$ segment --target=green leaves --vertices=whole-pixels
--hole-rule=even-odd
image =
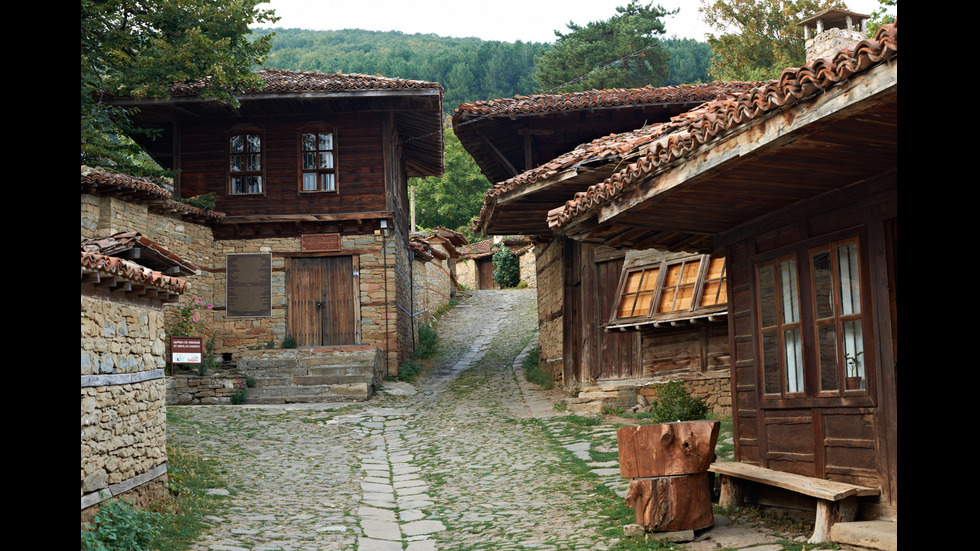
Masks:
[[[840,0],[701,0],[700,12],[705,23],[717,30],[719,34],[708,34],[708,42],[715,56],[711,71],[713,78],[726,81],[754,81],[778,78],[783,69],[802,66],[805,62],[804,35],[798,23],[808,17],[831,7],[847,9]]]
[[[637,4],[637,0],[632,0],[628,5],[616,8],[617,14],[605,21],[591,22],[585,26],[568,23],[570,32],[566,34],[556,31],[557,41],[554,48],[541,54],[536,60],[537,67],[534,77],[540,92],[561,93],[594,89],[643,87],[648,85],[662,86],[667,76],[668,56],[661,46],[657,37],[664,34],[664,25],[660,18],[677,12],[669,12],[658,6]]]
[[[167,98],[174,83],[194,81],[208,77],[200,96],[235,104],[235,93],[261,83],[251,68],[260,64],[271,47],[272,35],[266,35],[251,42],[248,24],[277,21],[274,12],[259,9],[260,0],[141,0],[134,2],[119,0],[81,0],[81,91],[82,163],[126,168],[133,165],[133,149],[115,136],[130,132],[127,110],[107,105],[103,100],[105,94],[138,98]]]

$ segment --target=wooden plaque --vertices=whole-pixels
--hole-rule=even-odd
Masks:
[[[226,317],[271,317],[271,254],[228,254],[227,259]]]
[[[301,236],[301,250],[304,252],[337,252],[341,250],[341,239],[339,233],[329,233],[327,234],[310,234]]]

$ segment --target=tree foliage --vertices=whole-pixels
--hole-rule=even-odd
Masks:
[[[446,169],[443,177],[411,178],[409,184],[415,187],[416,215],[417,225],[422,228],[445,227],[463,233],[471,243],[475,237],[471,229],[473,218],[479,214],[485,194],[491,183],[482,173],[476,163],[463,147],[450,127],[445,129],[445,161]]]
[[[515,287],[520,281],[520,269],[518,257],[508,248],[502,243],[492,256],[492,263],[494,267],[493,276],[494,281],[502,288]]]
[[[189,82],[208,77],[201,96],[235,104],[235,92],[259,83],[252,69],[263,60],[271,45],[271,35],[250,41],[249,24],[277,20],[273,12],[258,9],[259,0],[81,0],[81,157],[83,163],[133,168],[132,154],[136,147],[117,137],[133,130],[128,123],[129,111],[105,104],[104,94],[140,98],[166,98],[174,82]]]
[[[879,8],[871,13],[871,17],[867,26],[867,38],[873,38],[881,26],[887,24],[894,23],[897,17],[897,6],[898,0],[878,0],[879,4]]]
[[[783,69],[790,67],[799,67],[805,63],[804,30],[796,25],[808,17],[828,8],[846,8],[842,0],[701,0],[700,11],[703,21],[719,33],[708,35],[708,42],[715,56],[710,73],[715,79],[729,81],[738,80],[753,81],[777,78]]]
[[[707,83],[713,80],[709,71],[712,63],[713,55],[710,47],[707,43],[688,38],[681,38],[674,37],[662,41],[663,46],[669,57],[669,75],[664,85],[669,86],[674,85]]]
[[[550,47],[543,43],[486,41],[476,38],[443,37],[432,34],[406,34],[396,31],[372,31],[356,29],[321,31],[276,28],[254,30],[256,37],[275,31],[275,37],[266,65],[277,69],[370,74],[438,82],[445,88],[444,106],[448,114],[461,103],[533,93],[534,56]]]
[[[568,22],[569,33],[555,32],[557,39],[554,47],[538,56],[534,78],[540,92],[552,92],[563,93],[575,91],[624,87],[661,86],[667,78],[668,55],[661,46],[658,37],[664,33],[664,25],[660,18],[677,12],[669,12],[659,6],[638,4],[637,0],[632,0],[625,6],[616,8],[617,14],[605,21],[591,22],[584,26]]]

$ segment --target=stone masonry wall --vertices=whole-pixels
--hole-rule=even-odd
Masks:
[[[519,263],[520,281],[526,284],[530,288],[537,288],[536,258],[533,247],[519,256]]]
[[[456,272],[457,280],[460,285],[468,289],[474,289],[477,287],[476,272],[476,263],[473,259],[459,258],[456,264]]]
[[[535,260],[539,329],[539,356],[542,369],[551,373],[554,379],[562,384],[563,362],[563,299],[564,271],[563,254],[564,242],[561,237],[549,242],[536,245],[533,250]]]
[[[166,424],[163,315],[159,307],[147,302],[116,298],[83,284],[81,302],[81,504],[83,522],[90,520],[101,501],[110,497],[134,498],[139,506],[163,496],[166,489]]]

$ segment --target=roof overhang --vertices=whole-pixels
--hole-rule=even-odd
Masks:
[[[811,97],[737,125],[677,159],[644,173],[616,194],[582,210],[570,211],[571,202],[551,212],[553,229],[575,240],[621,248],[711,252],[720,248],[722,237],[746,224],[775,211],[851,186],[881,178],[893,180],[897,175],[897,57]],[[561,213],[565,213],[562,221],[554,222]]]
[[[375,90],[317,90],[243,94],[237,97],[240,106],[236,107],[218,101],[192,96],[179,96],[163,99],[144,99],[121,98],[110,100],[115,105],[138,108],[130,119],[139,127],[161,129],[163,139],[152,140],[138,135],[132,137],[165,167],[171,164],[167,160],[173,155],[171,122],[201,120],[209,118],[243,118],[303,114],[315,116],[349,112],[391,112],[402,143],[408,177],[442,176],[444,169],[443,144],[443,90],[439,87],[402,90],[379,89]]]

